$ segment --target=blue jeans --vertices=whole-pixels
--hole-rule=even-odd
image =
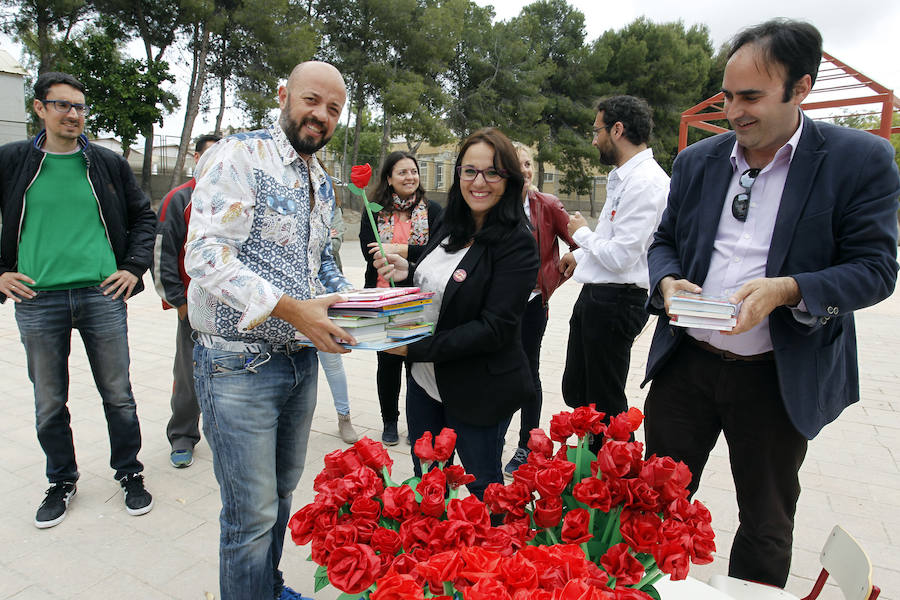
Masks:
[[[433,398],[409,375],[407,379],[407,421],[410,439],[413,444],[428,430],[436,437],[443,427],[454,429],[457,434],[457,441],[455,453],[459,455],[462,465],[468,473],[476,477],[475,481],[467,485],[468,491],[482,500],[485,489],[491,482],[504,483],[501,465],[504,436],[510,422],[510,416],[495,425],[485,426],[475,426],[461,421],[445,410],[444,404]],[[412,453],[414,472],[418,478],[422,475],[421,466],[417,457]]]
[[[318,351],[318,359],[321,364],[332,395],[336,412],[342,415],[347,415],[350,411],[350,406],[348,392],[346,375],[344,369],[341,355],[336,353],[329,353]]]
[[[69,411],[67,407],[69,378],[68,369],[72,330],[77,329],[81,335],[97,389],[101,396],[110,440],[110,464],[117,480],[128,474],[143,471],[143,465],[136,459],[141,446],[141,433],[129,377],[130,358],[127,337],[127,314],[125,301],[103,295],[99,286],[66,290],[40,291],[31,299],[25,299],[14,306],[22,343],[25,348],[29,377],[34,385],[37,437],[46,457],[46,476],[51,483],[77,480],[78,474]]]
[[[266,600],[280,596],[283,580],[279,565],[291,506],[292,494],[302,474],[311,424],[316,402],[317,361],[314,348],[288,354],[272,352],[264,363],[265,355],[212,349],[196,343],[194,350],[196,392],[203,416],[203,431],[212,450],[215,474],[220,487],[222,506],[220,517],[220,587],[222,600]]]

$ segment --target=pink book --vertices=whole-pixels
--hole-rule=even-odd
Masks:
[[[405,304],[418,301],[419,304],[424,300],[430,300],[433,296],[435,292],[417,292],[376,300],[352,300],[335,303],[328,308],[333,309],[374,309]],[[419,288],[408,288],[417,290]]]
[[[420,287],[396,287],[392,288],[369,288],[339,293],[347,298],[347,301],[376,301],[403,295],[415,293],[420,291]]]

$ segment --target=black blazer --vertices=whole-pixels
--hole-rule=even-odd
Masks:
[[[779,307],[770,314],[769,323],[782,399],[794,427],[810,440],[847,406],[859,400],[857,352],[853,311],[875,304],[893,293],[897,275],[897,216],[900,179],[889,142],[866,132],[816,122],[804,117],[803,130],[789,169],[767,259],[766,277],[791,276],[796,280],[809,313],[818,320],[811,327],[797,321],[788,307]],[[648,254],[651,294],[648,304],[649,311],[660,315],[647,363],[646,381],[653,378],[677,349],[685,330],[668,325],[658,288],[659,280],[670,274],[700,285],[706,279],[723,202],[733,172],[729,157],[736,137],[731,132],[700,141],[679,154],[674,164],[668,204]]]
[[[439,316],[433,335],[408,346],[408,361],[413,362],[433,362],[438,389],[447,411],[464,422],[481,426],[493,425],[510,416],[535,394],[531,374],[521,340],[521,322],[529,296],[535,285],[539,264],[535,239],[523,223],[497,244],[490,246],[475,242],[468,250],[458,267],[457,273],[465,273],[450,279],[445,290]],[[423,256],[427,256],[448,233],[440,226],[432,235]],[[408,281],[412,282],[413,266]]]
[[[373,265],[373,259],[369,251],[368,245],[375,241],[375,236],[364,207],[361,213],[359,237],[359,242],[366,264],[364,279],[364,287],[369,288],[376,286],[377,278],[377,272]],[[431,233],[439,225],[443,210],[441,206],[435,202],[423,199],[427,204],[429,235],[429,240],[433,239]],[[427,245],[415,245],[409,244],[407,259],[411,262],[417,262],[422,256]],[[382,240],[383,243],[389,243],[391,240]],[[377,217],[378,212],[373,216]]]

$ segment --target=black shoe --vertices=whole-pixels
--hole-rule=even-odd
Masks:
[[[126,508],[127,512],[133,516],[137,516],[142,515],[150,511],[153,507],[153,500],[151,494],[145,490],[143,480],[143,476],[138,473],[124,475],[124,477],[118,481],[123,489]]]
[[[385,445],[392,446],[397,445],[399,441],[398,426],[397,421],[392,422],[385,422],[382,437],[382,443]]]
[[[76,485],[74,481],[53,483],[50,488],[46,491],[46,496],[40,505],[37,511],[34,523],[37,528],[50,528],[60,523],[65,518],[68,504],[76,492]]]
[[[522,465],[526,463],[530,450],[526,448],[517,447],[514,455],[504,469],[504,476],[507,478],[512,478],[514,472]]]

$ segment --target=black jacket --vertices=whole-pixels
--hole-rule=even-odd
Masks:
[[[132,273],[139,278],[132,295],[143,289],[141,277],[151,264],[157,222],[148,199],[139,187],[130,167],[123,157],[105,148],[89,144],[86,137],[82,135],[79,141],[82,148],[90,183],[98,203],[101,218],[118,267]],[[2,229],[0,233],[0,273],[17,270],[18,246],[23,220],[25,193],[39,172],[45,155],[41,148],[46,133],[42,132],[32,140],[11,143],[0,147],[0,213],[2,217]]]
[[[366,264],[366,269],[364,277],[364,288],[376,287],[377,273],[373,265],[372,255],[368,251],[368,244],[375,241],[375,236],[372,228],[368,220],[368,216],[364,208],[361,213],[359,237],[359,242]],[[424,199],[427,204],[429,235],[429,241],[432,233],[439,225],[443,210],[441,206],[435,202]],[[409,244],[407,259],[411,262],[417,262],[428,244],[421,246]],[[383,243],[389,243],[391,240],[382,240]]]
[[[521,339],[521,323],[529,296],[535,285],[539,264],[536,241],[523,223],[499,243],[489,246],[476,242],[469,249],[445,288],[440,311],[433,335],[408,346],[408,361],[413,362],[433,362],[437,385],[446,410],[464,422],[481,426],[493,425],[510,416],[535,394],[532,377]],[[423,255],[430,253],[447,234],[441,226],[432,235]]]

